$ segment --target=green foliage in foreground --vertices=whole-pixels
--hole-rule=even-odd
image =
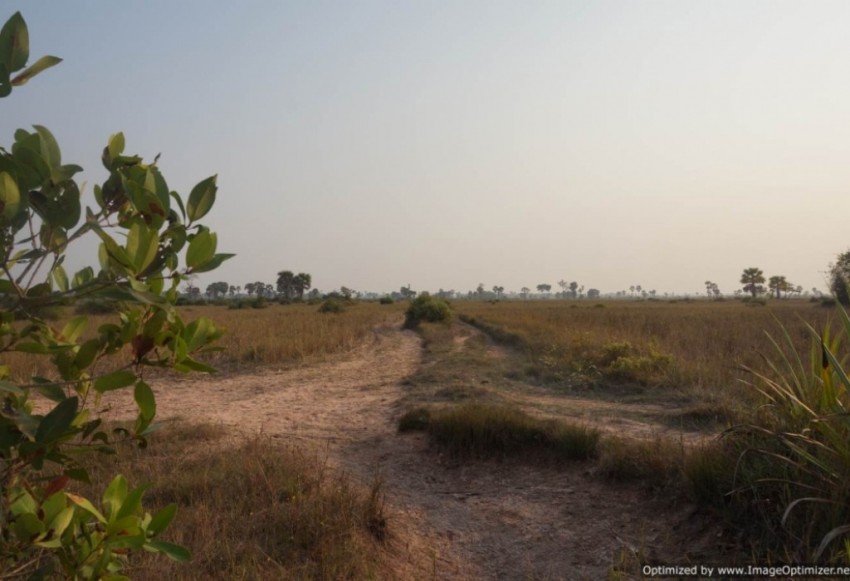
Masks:
[[[73,177],[83,168],[62,162],[59,145],[48,129],[36,125],[33,131],[18,129],[10,149],[0,148],[0,308],[0,353],[11,355],[17,352],[39,355],[52,361],[52,373],[18,382],[23,370],[0,365],[0,564],[0,571],[14,576],[38,578],[56,574],[69,578],[119,578],[129,550],[161,552],[181,561],[189,558],[186,549],[157,539],[175,515],[174,504],[152,514],[141,505],[146,486],[131,487],[121,475],[114,476],[98,503],[70,491],[69,481],[90,479],[78,458],[89,451],[110,452],[113,438],[132,438],[142,447],[155,426],[156,403],[151,387],[142,379],[145,366],[171,368],[181,371],[213,371],[194,357],[208,350],[222,332],[204,317],[185,325],[173,307],[179,284],[190,274],[211,271],[231,255],[216,253],[217,236],[198,222],[210,211],[216,196],[216,176],[200,181],[185,201],[169,188],[157,165],[124,153],[124,135],[112,135],[101,157],[109,178],[93,189],[98,207],[82,209],[79,186]],[[61,59],[44,57],[25,70],[29,55],[28,30],[18,12],[0,30],[0,97]],[[95,413],[105,392],[132,387],[139,413],[132,428],[106,433]],[[87,316],[75,316],[62,326],[54,326],[41,315],[48,308],[85,301],[113,301],[119,311],[115,321],[89,330]],[[99,268],[86,267],[72,274],[62,266],[72,244],[86,236],[99,238]],[[49,402],[45,412],[35,412],[32,399],[37,395]],[[118,355],[129,350],[130,360]]]
[[[735,430],[757,442],[745,450],[737,466],[737,484],[751,487],[758,496],[778,502],[784,510],[771,525],[781,526],[800,548],[802,558],[819,560],[825,557],[850,561],[850,476],[850,380],[841,341],[850,339],[850,316],[838,305],[837,311],[842,331],[834,337],[828,325],[821,333],[810,327],[812,346],[808,354],[795,351],[791,337],[784,329],[780,340],[773,340],[778,356],[770,362],[770,372],[754,373],[753,384],[768,401],[753,424]],[[770,470],[763,469],[766,463],[770,464]]]

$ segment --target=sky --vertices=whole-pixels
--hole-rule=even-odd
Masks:
[[[237,285],[259,280],[273,284],[278,271],[309,272],[316,287],[326,291],[345,286],[360,291],[470,289],[500,285],[509,291],[567,280],[608,293],[637,285],[663,293],[698,293],[710,279],[728,294],[739,288],[742,269],[754,266],[804,287],[826,289],[825,272],[837,254],[850,248],[850,3],[767,0],[577,1],[242,1],[199,0],[128,2],[101,1],[1,1],[0,20],[20,9],[29,26],[31,59],[50,53],[65,60],[0,102],[0,146],[11,146],[15,129],[41,123],[50,129],[61,144],[64,162],[82,165],[88,192],[106,177],[98,158],[110,134],[123,130],[129,154],[161,155],[159,165],[171,188],[186,195],[203,178],[218,173],[219,198],[205,221],[219,236],[219,251],[238,255],[197,282],[202,287],[219,279]],[[70,265],[94,262],[94,242],[71,249]]]

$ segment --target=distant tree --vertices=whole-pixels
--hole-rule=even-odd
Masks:
[[[537,289],[540,293],[545,295],[549,293],[550,292],[552,288],[550,284],[542,283],[537,285]]]
[[[578,286],[579,286],[577,282],[574,281],[569,283],[569,296],[574,299],[577,298],[578,294]]]
[[[590,299],[597,299],[599,298],[601,293],[598,289],[592,288],[587,290],[587,298]]]
[[[232,297],[238,295],[241,291],[241,287],[239,286],[235,286],[231,285],[229,288],[229,295]]]
[[[504,287],[502,286],[493,286],[493,292],[496,294],[497,298],[501,298],[504,291]]]
[[[639,294],[641,294],[643,289],[641,285],[636,285],[635,287],[635,291]]]
[[[750,293],[754,299],[755,298],[764,291],[763,283],[766,281],[762,270],[755,267],[745,268],[739,281],[744,285],[743,290]]]
[[[310,274],[306,273],[298,273],[293,279],[293,287],[295,295],[298,299],[303,299],[305,292],[312,287],[312,279]]]
[[[341,286],[340,289],[340,293],[346,300],[350,300],[355,291],[345,286]]]
[[[584,296],[585,286],[583,285],[582,284],[578,290],[579,296],[579,298],[583,298]]]
[[[719,299],[721,296],[721,292],[718,285],[710,280],[705,282],[706,289],[706,293],[709,299]]]
[[[246,293],[250,296],[254,293],[256,289],[256,285],[252,282],[253,283],[248,283],[244,286]]]
[[[633,285],[632,284],[629,288],[630,293],[633,295],[635,291],[635,286]]]
[[[569,283],[565,280],[561,280],[556,284],[562,289],[560,295],[562,298],[566,298],[568,294],[568,291],[567,291]]]
[[[483,297],[486,291],[483,283],[479,283],[475,291],[479,298]]]
[[[835,298],[841,303],[845,305],[850,304],[850,292],[848,292],[848,285],[850,285],[850,251],[846,251],[838,255],[835,263],[830,264],[828,277],[829,289]]]
[[[411,289],[411,285],[409,283],[406,287],[404,286],[401,287],[400,290],[401,297],[405,299],[412,299],[416,297],[417,292]]]
[[[222,296],[226,295],[229,289],[229,284],[226,282],[215,282],[207,286],[206,290],[206,294],[211,298],[216,299]]]
[[[531,290],[531,289],[527,287],[522,287],[520,290],[522,299],[527,299]]]
[[[776,294],[776,298],[779,299],[781,298],[781,293],[783,292],[787,293],[792,287],[793,285],[787,281],[785,276],[777,275],[775,276],[771,276],[768,282],[768,287]]]
[[[280,271],[278,275],[276,283],[277,292],[281,294],[286,299],[293,299],[296,295],[295,274],[291,271]]]

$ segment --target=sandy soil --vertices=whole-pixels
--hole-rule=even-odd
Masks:
[[[321,364],[288,370],[155,382],[159,419],[178,417],[195,422],[210,422],[225,425],[236,435],[261,432],[285,440],[313,444],[325,450],[330,462],[367,484],[378,474],[384,480],[389,506],[389,523],[400,578],[469,579],[603,579],[621,556],[639,552],[665,562],[684,559],[683,538],[695,559],[721,541],[718,530],[693,517],[693,507],[672,505],[633,486],[611,485],[589,475],[584,464],[555,469],[500,463],[456,464],[429,450],[422,434],[398,436],[395,425],[401,411],[397,402],[404,394],[404,378],[414,373],[420,364],[422,349],[417,334],[394,327],[381,327],[358,349]],[[133,413],[132,401],[117,401],[109,415],[123,418]]]

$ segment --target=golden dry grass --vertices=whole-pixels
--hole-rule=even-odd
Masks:
[[[404,305],[380,305],[376,303],[357,303],[348,307],[341,313],[320,313],[317,305],[300,304],[280,305],[273,303],[262,309],[229,309],[224,306],[186,306],[178,308],[186,324],[199,317],[207,317],[227,331],[218,344],[225,350],[205,356],[205,361],[225,371],[237,371],[244,368],[267,365],[283,366],[318,360],[328,355],[349,350],[366,338],[377,325],[400,321]],[[0,354],[0,364],[10,365],[14,378],[27,382],[32,375],[51,377],[53,367],[47,358],[24,353],[9,352]],[[91,336],[100,324],[116,321],[116,315],[90,315],[86,335]],[[109,363],[113,368],[131,361],[129,345],[124,354],[120,354]],[[67,309],[54,324],[60,330],[64,320],[74,315]]]
[[[749,400],[751,392],[740,380],[748,378],[741,366],[764,370],[763,354],[772,355],[775,351],[765,331],[777,334],[780,324],[785,327],[797,346],[804,352],[810,347],[811,335],[804,324],[809,323],[816,329],[823,328],[832,311],[809,302],[775,299],[766,306],[750,306],[738,301],[639,302],[635,301],[537,301],[489,303],[477,302],[455,302],[454,307],[458,313],[499,340],[519,348],[527,357],[526,373],[547,383],[569,387],[618,379],[606,365],[606,357],[625,341],[632,345],[634,360],[656,356],[669,357],[669,363],[633,377],[634,382],[656,387],[700,401],[729,403]]]

